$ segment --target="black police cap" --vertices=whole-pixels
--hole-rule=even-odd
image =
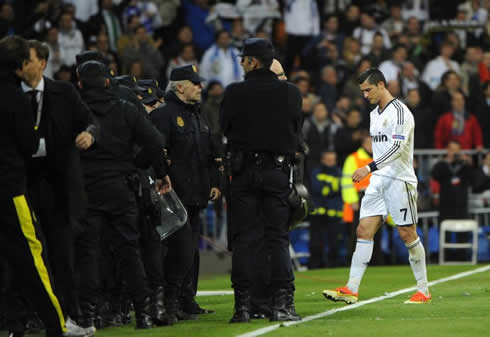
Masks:
[[[170,81],[179,81],[188,80],[195,83],[199,83],[205,81],[205,79],[199,76],[198,72],[197,74],[197,69],[195,65],[187,65],[189,66],[185,66],[177,68],[176,68],[171,72],[170,77]]]
[[[249,38],[244,41],[244,45],[242,51],[241,56],[252,56],[268,58],[274,58],[274,49],[270,41],[262,38]]]
[[[165,92],[160,88],[159,83],[157,80],[151,79],[143,79],[137,81],[137,85],[145,89],[151,88],[155,95],[159,98],[163,98],[165,94]]]
[[[83,85],[89,87],[103,87],[104,83],[99,80],[102,78],[108,78],[107,70],[106,66],[102,63],[97,61],[88,61],[81,64],[78,69],[79,77]]]
[[[119,75],[121,76],[117,76],[114,78],[115,80],[118,84],[126,86],[132,89],[136,87],[137,85],[137,81],[135,77],[130,75]]]
[[[85,62],[90,61],[97,61],[107,66],[109,64],[109,60],[103,56],[100,52],[91,50],[87,50],[80,53],[76,55],[76,65],[80,65]]]
[[[151,87],[146,88],[146,89],[139,93],[140,94],[142,98],[141,101],[143,104],[147,104],[151,105],[158,101],[158,96],[157,98],[156,91]]]

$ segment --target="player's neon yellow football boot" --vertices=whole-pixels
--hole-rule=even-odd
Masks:
[[[430,294],[427,296],[421,292],[419,291],[416,292],[416,293],[412,295],[410,299],[405,301],[404,303],[407,304],[423,304],[431,302],[431,300],[432,296]]]
[[[338,301],[342,301],[348,304],[352,304],[357,302],[359,297],[358,293],[354,293],[345,286],[344,287],[340,287],[335,289],[336,290],[324,290],[322,293],[325,298],[336,302]]]

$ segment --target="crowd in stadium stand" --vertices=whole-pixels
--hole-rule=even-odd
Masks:
[[[490,127],[489,104],[490,57],[488,27],[488,1],[444,1],[413,1],[257,0],[220,1],[204,0],[130,0],[48,0],[44,1],[2,1],[0,15],[0,36],[15,34],[47,42],[51,55],[45,75],[55,79],[74,81],[75,54],[87,49],[97,50],[110,60],[110,65],[116,74],[129,74],[138,78],[153,78],[165,83],[171,70],[178,66],[194,64],[211,86],[225,86],[243,78],[239,55],[242,41],[251,36],[271,38],[291,81],[298,85],[304,98],[303,109],[307,123],[305,138],[312,138],[310,145],[314,153],[324,149],[333,149],[339,154],[339,165],[346,155],[360,146],[359,130],[368,127],[370,107],[363,99],[357,83],[357,74],[370,67],[379,67],[384,74],[393,95],[405,101],[414,113],[416,121],[416,148],[446,148],[449,139],[457,139],[465,149],[490,147],[489,133],[482,132]],[[350,125],[347,120],[352,111],[360,112],[360,120]],[[336,146],[335,135],[342,135],[342,145]]]

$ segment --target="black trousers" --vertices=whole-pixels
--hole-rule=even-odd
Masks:
[[[257,220],[262,224],[257,226],[258,234],[261,238],[253,248],[253,252],[255,264],[255,267],[252,271],[252,281],[251,294],[252,302],[256,301],[259,302],[266,302],[271,298],[270,287],[270,247],[266,245],[265,238],[265,219],[262,214]]]
[[[310,239],[309,246],[310,256],[308,266],[311,269],[329,267],[335,267],[340,265],[339,256],[338,252],[340,247],[339,242],[339,235],[342,231],[342,224],[340,219],[321,215],[312,216],[310,227]],[[328,250],[328,258],[325,260],[325,244],[327,244]]]
[[[141,235],[140,244],[143,263],[147,277],[148,285],[151,290],[155,290],[159,287],[163,287],[164,283],[162,255],[162,246],[159,235],[156,230],[155,225],[149,221],[149,219],[144,215],[140,215],[139,222]]]
[[[141,257],[139,246],[140,235],[138,225],[138,210],[134,194],[130,189],[124,178],[107,181],[93,186],[87,191],[89,203],[86,215],[81,221],[84,230],[78,240],[77,244],[79,259],[78,263],[80,275],[80,302],[96,305],[101,288],[99,272],[99,250],[108,248],[100,246],[101,231],[105,231],[112,247],[116,258],[116,264],[120,266],[123,279],[127,282],[128,295],[134,301],[135,309],[150,295],[147,288],[146,276]]]
[[[192,237],[192,231],[189,220],[178,230],[169,237],[163,241],[165,254],[163,260],[165,284],[165,296],[168,297],[178,298],[180,297],[185,278],[190,272],[193,264],[195,252],[193,248]]]
[[[249,164],[238,174],[234,175],[231,185],[231,195],[232,203],[231,214],[233,225],[232,287],[240,291],[249,291],[253,284],[253,275],[257,260],[255,247],[263,240],[266,249],[270,254],[270,282],[272,291],[280,289],[289,289],[294,278],[289,251],[288,222],[290,210],[287,200],[289,189],[288,172],[280,168],[272,167],[261,167],[254,164]],[[259,221],[262,215],[266,221]]]
[[[199,275],[200,263],[200,252],[199,247],[200,229],[200,220],[199,213],[202,208],[197,206],[185,206],[188,213],[188,221],[192,231],[191,236],[191,245],[189,248],[192,252],[192,265],[184,279],[183,284],[182,293],[183,301],[187,301],[191,300],[196,296],[197,292]]]
[[[45,240],[48,260],[52,269],[54,286],[63,309],[69,316],[76,317],[78,313],[78,297],[75,290],[74,248],[74,241],[73,224],[65,207],[61,207],[57,201],[56,193],[53,189],[53,185],[46,179],[42,179],[31,183],[29,187],[29,196],[32,201],[33,210],[38,217]]]
[[[0,195],[0,204],[3,210],[0,214],[0,253],[5,257],[22,292],[31,302],[46,326],[46,333],[48,337],[61,337],[65,321],[64,314],[58,299],[53,291],[52,277],[48,268],[42,244],[38,236],[39,230],[36,218],[32,212],[29,203],[24,195],[10,196]]]

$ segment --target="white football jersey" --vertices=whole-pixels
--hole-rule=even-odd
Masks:
[[[387,104],[383,111],[378,107],[371,111],[370,132],[372,137],[373,159],[378,169],[373,174],[378,175],[413,183],[418,183],[413,166],[414,134],[414,129],[415,125],[413,115],[407,106],[398,99],[394,99]]]

